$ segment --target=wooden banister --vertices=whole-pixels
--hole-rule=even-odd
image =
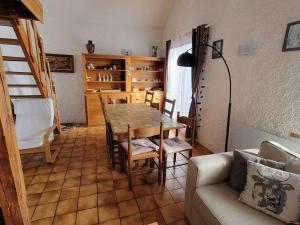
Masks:
[[[34,77],[36,83],[43,97],[48,97],[47,88],[46,90],[45,85],[41,80],[41,73],[39,73],[37,64],[35,62],[32,58],[33,52],[32,54],[32,49],[29,44],[28,40],[28,35],[26,32],[20,19],[11,19],[11,23],[17,37],[20,42],[23,52],[28,63],[30,69]]]

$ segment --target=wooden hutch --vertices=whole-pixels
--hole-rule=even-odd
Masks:
[[[165,62],[164,58],[148,57],[136,56],[114,55],[83,54],[82,58],[83,76],[86,106],[86,113],[88,125],[98,125],[105,124],[100,102],[100,96],[107,104],[111,98],[127,98],[129,104],[134,103],[144,103],[146,90],[154,91],[154,98],[153,102],[158,102],[162,107],[162,102],[164,97],[166,88],[165,67]]]

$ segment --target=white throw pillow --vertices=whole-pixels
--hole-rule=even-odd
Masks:
[[[299,175],[268,167],[254,162],[248,161],[247,172],[247,180],[245,188],[240,197],[240,201],[241,201],[250,206],[276,218],[284,222],[289,223],[300,224],[300,175]]]

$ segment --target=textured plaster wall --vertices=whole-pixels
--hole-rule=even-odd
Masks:
[[[217,0],[177,0],[164,31],[164,40],[171,38],[177,33],[205,23],[209,24],[211,28],[210,42],[220,39],[224,39],[224,47],[223,52],[231,69],[233,89],[232,123],[231,132],[235,129],[236,122],[240,121],[246,124],[275,135],[297,141],[289,137],[290,131],[300,133],[300,51],[288,52],[281,51],[287,23],[300,20],[300,1],[296,0],[229,0],[225,1]],[[225,66],[220,59],[211,60],[211,53],[209,49],[206,62],[203,83],[206,87],[204,91],[203,109],[201,114],[202,120],[198,139],[204,145],[216,153],[224,150],[228,94],[228,81]],[[245,45],[246,43],[256,47],[255,52],[248,56],[239,54],[239,45]]]

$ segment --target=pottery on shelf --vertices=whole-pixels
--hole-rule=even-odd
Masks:
[[[158,57],[158,46],[153,45],[152,48],[152,57]]]
[[[91,40],[88,40],[88,43],[86,45],[87,50],[89,54],[93,54],[95,50],[95,44],[93,44]]]

